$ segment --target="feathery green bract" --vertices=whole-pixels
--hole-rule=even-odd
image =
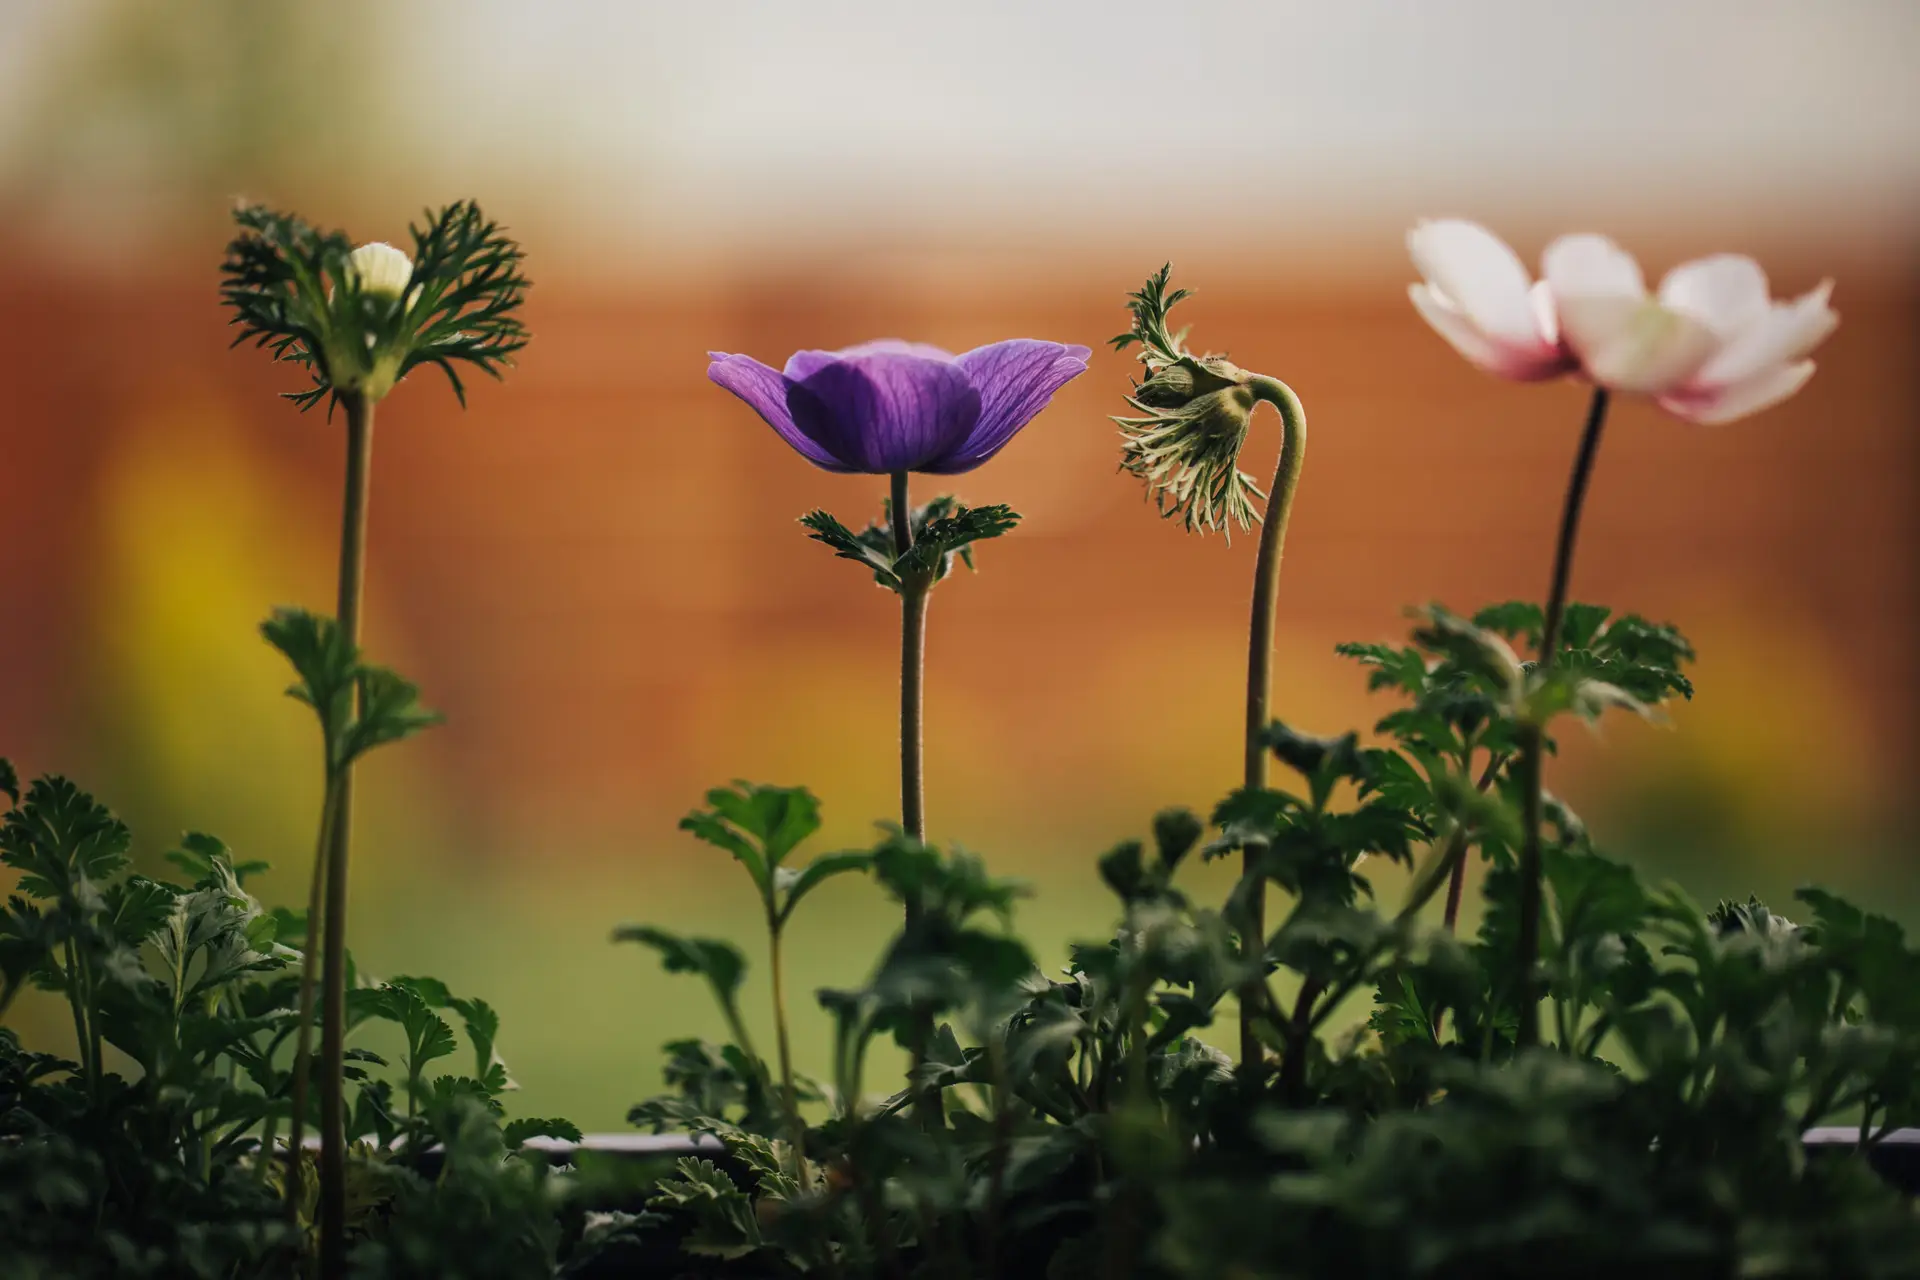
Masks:
[[[969,509],[949,494],[914,508],[909,517],[913,543],[905,556],[897,555],[891,523],[891,500],[884,502],[882,517],[856,533],[822,509],[800,518],[812,538],[832,548],[838,557],[858,562],[872,571],[877,584],[898,593],[911,584],[929,585],[947,577],[956,558],[974,570],[973,544],[1002,536],[1017,526],[1021,516],[1003,503]]]
[[[1168,291],[1171,266],[1170,261],[1148,278],[1142,288],[1128,295],[1127,305],[1132,317],[1132,328],[1109,341],[1118,352],[1137,342],[1143,349],[1140,357],[1152,367],[1173,363],[1186,356],[1185,340],[1189,329],[1185,328],[1175,332],[1168,329],[1167,318],[1172,306],[1193,295],[1185,288]]]
[[[1136,344],[1149,377],[1126,400],[1137,414],[1111,416],[1123,438],[1121,469],[1144,481],[1162,517],[1180,520],[1189,532],[1221,531],[1230,537],[1233,528],[1249,529],[1262,519],[1254,501],[1267,497],[1253,478],[1237,468],[1256,399],[1246,387],[1247,374],[1219,355],[1194,356],[1185,349],[1187,330],[1170,331],[1166,317],[1172,306],[1191,295],[1186,289],[1167,291],[1170,265],[1165,265],[1127,299],[1133,322],[1132,330],[1111,340],[1118,351]]]
[[[466,391],[456,365],[467,364],[498,378],[529,337],[517,313],[529,285],[520,271],[521,249],[471,201],[460,201],[424,215],[410,230],[413,243],[412,274],[397,298],[364,291],[348,263],[355,246],[342,231],[318,231],[296,216],[248,204],[234,211],[240,230],[226,249],[221,294],[238,329],[233,345],[248,341],[308,370],[314,386],[287,396],[304,409],[348,391],[363,390],[377,400],[416,367],[427,363],[442,369],[463,405]]]

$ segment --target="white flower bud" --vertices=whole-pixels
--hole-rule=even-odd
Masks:
[[[399,299],[412,275],[413,263],[404,252],[385,242],[370,242],[353,249],[348,261],[348,270],[362,295]]]

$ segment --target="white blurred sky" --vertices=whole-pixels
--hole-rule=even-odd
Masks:
[[[1655,223],[1678,214],[1904,237],[1920,206],[1920,0],[1165,0],[970,0],[966,3],[767,0],[378,0],[347,34],[348,48],[388,43],[400,64],[382,140],[410,153],[406,172],[493,190],[505,184],[612,238],[637,229],[755,240],[891,225],[937,228],[1097,225],[1121,236],[1168,218],[1302,235],[1398,227],[1414,214],[1457,210],[1505,220]],[[103,0],[0,0],[0,148],[18,143],[48,50],[99,18]]]

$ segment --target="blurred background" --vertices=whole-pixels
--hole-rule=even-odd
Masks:
[[[607,940],[623,919],[736,937],[759,960],[753,900],[739,868],[674,829],[707,787],[735,777],[812,786],[828,817],[817,852],[861,842],[896,808],[894,598],[802,536],[794,518],[819,505],[855,525],[878,513],[882,482],[815,471],[703,375],[708,348],[764,358],[892,334],[958,349],[1016,335],[1093,345],[1092,367],[992,464],[938,488],[1023,510],[1026,522],[935,596],[928,670],[929,831],[1038,886],[1019,923],[1049,964],[1109,925],[1092,858],[1170,803],[1205,807],[1235,784],[1251,539],[1193,538],[1157,518],[1118,461],[1111,423],[1134,364],[1100,345],[1125,327],[1124,294],[1171,258],[1197,343],[1293,383],[1314,431],[1281,586],[1276,712],[1319,732],[1368,725],[1388,710],[1332,645],[1400,636],[1405,604],[1538,597],[1584,398],[1577,386],[1507,386],[1469,370],[1410,310],[1403,232],[1421,214],[1483,219],[1531,258],[1559,230],[1606,230],[1657,272],[1705,251],[1753,252],[1786,294],[1833,276],[1843,323],[1808,390],[1784,407],[1724,429],[1693,429],[1629,401],[1609,426],[1575,578],[1575,595],[1680,623],[1700,646],[1699,695],[1663,730],[1618,723],[1569,743],[1551,778],[1611,850],[1707,899],[1826,883],[1920,925],[1914,746],[1920,305],[1920,7],[1903,0],[1509,0],[1187,3],[617,3],[0,0],[0,749],[27,774],[69,772],[128,818],[148,869],[189,828],[275,864],[255,885],[272,902],[303,897],[320,791],[312,726],[255,626],[276,603],[330,607],[342,428],[276,399],[303,375],[227,344],[216,273],[236,196],[400,244],[421,207],[473,194],[526,245],[534,342],[504,384],[476,386],[464,413],[437,375],[415,376],[382,409],[372,510],[369,654],[417,678],[448,724],[362,770],[353,947],[371,973],[429,972],[498,1006],[525,1110],[610,1129],[657,1084],[662,1039],[720,1030],[700,987]],[[793,990],[858,981],[892,919],[869,884],[823,890],[795,925]],[[1268,473],[1278,432],[1262,417],[1246,465]],[[59,1019],[22,1001],[28,1035],[57,1046]],[[824,1068],[825,1028],[805,1019],[802,1065]]]

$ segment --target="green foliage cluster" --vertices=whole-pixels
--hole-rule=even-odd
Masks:
[[[1065,971],[1043,974],[1011,925],[1023,886],[891,827],[869,848],[804,856],[820,807],[805,789],[744,784],[713,790],[681,826],[740,865],[763,910],[778,1040],[764,1057],[739,1003],[750,956],[731,942],[631,924],[615,934],[708,986],[725,1017],[728,1041],[668,1043],[665,1093],[633,1108],[634,1124],[718,1141],[636,1181],[584,1160],[557,1173],[531,1137],[579,1138],[566,1121],[504,1117],[509,1076],[492,1008],[429,977],[351,978],[349,1274],[368,1277],[671,1274],[694,1276],[1610,1276],[1632,1267],[1665,1276],[1906,1276],[1920,1271],[1920,1222],[1862,1154],[1888,1131],[1920,1121],[1920,953],[1893,923],[1809,888],[1790,921],[1752,900],[1704,909],[1602,854],[1566,804],[1551,801],[1541,968],[1546,1045],[1520,1049],[1514,749],[1522,723],[1571,722],[1690,696],[1688,643],[1673,628],[1583,605],[1567,611],[1567,651],[1541,680],[1515,650],[1538,642],[1539,610],[1504,604],[1465,618],[1435,606],[1415,611],[1409,644],[1342,647],[1398,703],[1369,733],[1320,738],[1274,722],[1264,740],[1291,784],[1227,794],[1206,817],[1171,809],[1097,864],[1120,917],[1112,936],[1075,945]],[[77,1061],[33,1051],[0,1032],[0,1258],[10,1276],[268,1276],[296,1271],[313,1247],[314,1180],[291,1187],[287,1151],[305,918],[258,905],[245,883],[263,867],[196,833],[171,855],[177,881],[131,874],[127,828],[66,779],[18,780],[0,765],[0,858],[19,880],[0,920],[0,1008],[30,984],[61,995],[73,1013]],[[816,888],[840,876],[868,878],[906,911],[863,985],[813,994],[834,1046],[825,1080],[792,1069],[780,947],[788,923]],[[431,723],[407,680],[361,661],[326,619],[282,610],[262,630],[288,657],[322,728],[330,769]],[[1461,937],[1426,910],[1464,858],[1486,863],[1478,933]],[[1203,1037],[1257,989],[1261,1061],[1241,1069]],[[1180,884],[1190,862],[1246,852],[1248,869],[1221,902],[1197,902]],[[897,1088],[874,1087],[873,1047],[931,1027],[922,1055]],[[1809,1156],[1803,1131],[1833,1122],[1858,1126],[1859,1150]],[[1405,901],[1383,909],[1369,873],[1381,863],[1414,869]],[[1241,946],[1256,893],[1284,901],[1258,953]]]
[[[291,1126],[298,1095],[292,1051],[312,1002],[300,1000],[304,913],[263,909],[244,884],[266,864],[240,860],[216,837],[190,832],[168,857],[182,878],[159,880],[130,872],[130,831],[99,802],[62,777],[40,777],[22,792],[11,764],[0,760],[0,862],[16,873],[17,890],[0,913],[0,1011],[30,985],[63,997],[72,1015],[77,1061],[25,1048],[12,1030],[0,1029],[0,1274],[10,1276],[191,1277],[287,1276],[309,1252],[314,1221],[314,1179],[288,1177],[294,1155],[275,1140]],[[370,1277],[538,1275],[551,1270],[562,1230],[544,1153],[516,1154],[530,1137],[580,1138],[567,1121],[504,1117],[504,1096],[515,1087],[496,1048],[500,1019],[484,1000],[457,996],[437,979],[354,975],[346,998],[349,1029],[389,1024],[404,1049],[393,1061],[368,1047],[349,1048],[346,1074],[354,1092],[345,1135],[355,1145],[351,1207],[357,1238],[353,1273]],[[431,722],[404,678],[363,664],[328,620],[282,610],[262,628],[301,673],[292,694],[313,706],[328,734],[330,768]],[[455,1060],[464,1036],[470,1069],[433,1068]],[[473,1250],[468,1267],[447,1248],[456,1239]]]
[[[1372,736],[1313,737],[1275,723],[1267,742],[1295,785],[1225,796],[1207,820],[1181,809],[1158,815],[1150,839],[1117,845],[1098,864],[1122,916],[1111,939],[1077,945],[1063,974],[1043,975],[1008,925],[1020,886],[991,876],[977,859],[886,832],[874,847],[811,864],[869,873],[889,896],[914,908],[862,987],[816,994],[835,1031],[832,1079],[808,1088],[817,1118],[794,1143],[775,1106],[771,1072],[747,1043],[668,1045],[670,1093],[635,1108],[635,1122],[718,1136],[729,1159],[684,1159],[624,1233],[676,1241],[690,1275],[1430,1277],[1540,1276],[1902,1276],[1920,1273],[1920,1221],[1861,1155],[1888,1130],[1920,1121],[1920,954],[1895,925],[1814,889],[1801,892],[1797,924],[1754,902],[1705,910],[1602,854],[1564,803],[1552,804],[1542,974],[1549,1045],[1519,1050],[1513,745],[1523,717],[1589,719],[1618,706],[1646,715],[1690,691],[1687,642],[1672,628],[1582,605],[1568,611],[1568,650],[1545,682],[1530,681],[1513,645],[1538,641],[1539,610],[1506,604],[1465,619],[1436,607],[1417,611],[1411,644],[1345,646],[1375,687],[1403,695]],[[740,785],[684,825],[744,863],[757,882],[818,825],[806,791]],[[1250,975],[1237,938],[1260,891],[1288,902],[1265,941],[1257,1025],[1267,1058],[1244,1071],[1198,1035],[1228,1015]],[[734,1025],[746,954],[724,943],[627,928],[677,969],[705,977]],[[900,1091],[874,1096],[864,1074],[871,1046],[930,1012],[940,1020],[930,1053]],[[1460,937],[1424,912],[1461,856],[1484,859],[1486,901],[1476,936]],[[1187,862],[1250,848],[1258,856],[1224,902],[1199,904],[1178,886]],[[1415,867],[1407,901],[1382,911],[1366,872],[1381,861]],[[1810,1158],[1803,1131],[1839,1121],[1858,1126],[1862,1150]]]

